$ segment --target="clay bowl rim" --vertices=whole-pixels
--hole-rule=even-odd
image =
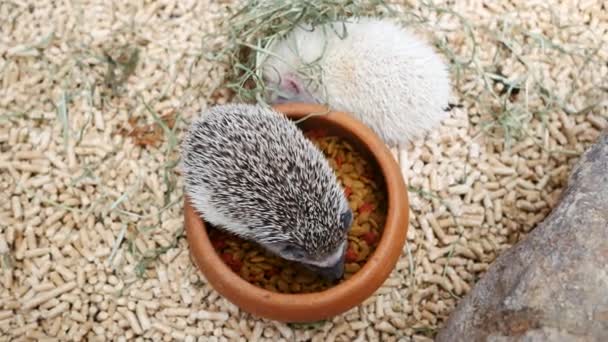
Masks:
[[[228,300],[243,310],[255,316],[286,322],[312,322],[330,318],[347,311],[359,304],[372,295],[386,280],[395,266],[402,252],[409,224],[409,198],[400,168],[390,151],[375,133],[353,117],[343,112],[331,111],[322,118],[349,132],[367,148],[379,167],[387,189],[388,203],[386,223],[377,248],[360,270],[347,280],[324,291],[300,294],[286,294],[272,292],[251,284],[232,271],[222,260],[209,239],[203,220],[190,204],[187,195],[184,195],[184,213],[187,239],[193,261],[212,287]],[[291,120],[296,120],[312,113],[327,113],[329,108],[319,105],[296,103],[289,103],[274,106],[274,109],[288,116]],[[211,249],[214,253],[205,253]]]

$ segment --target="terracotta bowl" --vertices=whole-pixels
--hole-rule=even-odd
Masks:
[[[366,126],[347,114],[339,112],[332,112],[325,115],[311,117],[298,124],[304,130],[323,127],[329,134],[341,136],[349,141],[365,156],[376,163],[378,174],[384,181],[388,195],[388,209],[386,223],[377,248],[362,268],[349,279],[335,286],[321,292],[301,294],[283,294],[271,292],[251,284],[232,271],[222,260],[212,245],[207,233],[205,223],[194,209],[186,197],[184,212],[187,238],[193,259],[212,287],[231,302],[252,315],[284,322],[310,322],[323,320],[340,314],[358,305],[374,293],[383,283],[393,269],[402,251],[408,227],[409,213],[407,191],[400,169],[389,150],[380,139]],[[290,119],[297,120],[311,113],[327,112],[326,108],[318,105],[291,103],[274,106],[276,110],[286,114]]]

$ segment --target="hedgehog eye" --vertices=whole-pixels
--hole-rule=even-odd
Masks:
[[[285,76],[284,83],[286,89],[291,93],[295,95],[299,94],[301,90],[299,84],[297,80],[293,75],[290,74]]]
[[[345,212],[341,214],[340,218],[340,222],[342,229],[346,231],[349,230],[349,229],[352,224],[353,218],[353,214],[351,210],[350,209]]]

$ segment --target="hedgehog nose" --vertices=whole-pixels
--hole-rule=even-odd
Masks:
[[[337,280],[343,277],[344,273],[345,260],[343,256],[337,263],[332,266],[322,269],[322,275],[326,278],[331,281]]]

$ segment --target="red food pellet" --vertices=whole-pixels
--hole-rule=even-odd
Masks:
[[[347,198],[352,194],[352,190],[351,188],[347,186],[346,188],[345,186],[344,193]]]
[[[223,240],[215,240],[211,242],[216,250],[220,250],[226,247],[226,242]]]
[[[242,263],[238,260],[235,260],[230,266],[234,272],[239,273],[242,267]]]
[[[231,262],[233,259],[233,258],[232,254],[228,253],[223,253],[221,256],[222,260],[227,263]]]
[[[357,261],[358,257],[357,253],[353,250],[350,248],[349,248],[346,253],[345,258],[346,262],[353,262]]]
[[[341,168],[343,161],[344,161],[342,156],[340,155],[338,155],[335,159],[335,161],[337,165],[338,168]]]
[[[279,273],[277,269],[275,268],[273,268],[265,271],[265,275],[268,277],[271,277],[278,274]]]
[[[235,259],[233,255],[229,253],[223,253],[221,256],[222,260],[235,272],[239,272],[242,266],[241,260]]]
[[[376,232],[374,231],[370,231],[362,235],[362,239],[369,245],[367,246],[372,246],[377,240],[378,237]]]
[[[363,214],[364,213],[373,211],[374,207],[372,204],[368,203],[363,203],[358,209],[359,214]]]

